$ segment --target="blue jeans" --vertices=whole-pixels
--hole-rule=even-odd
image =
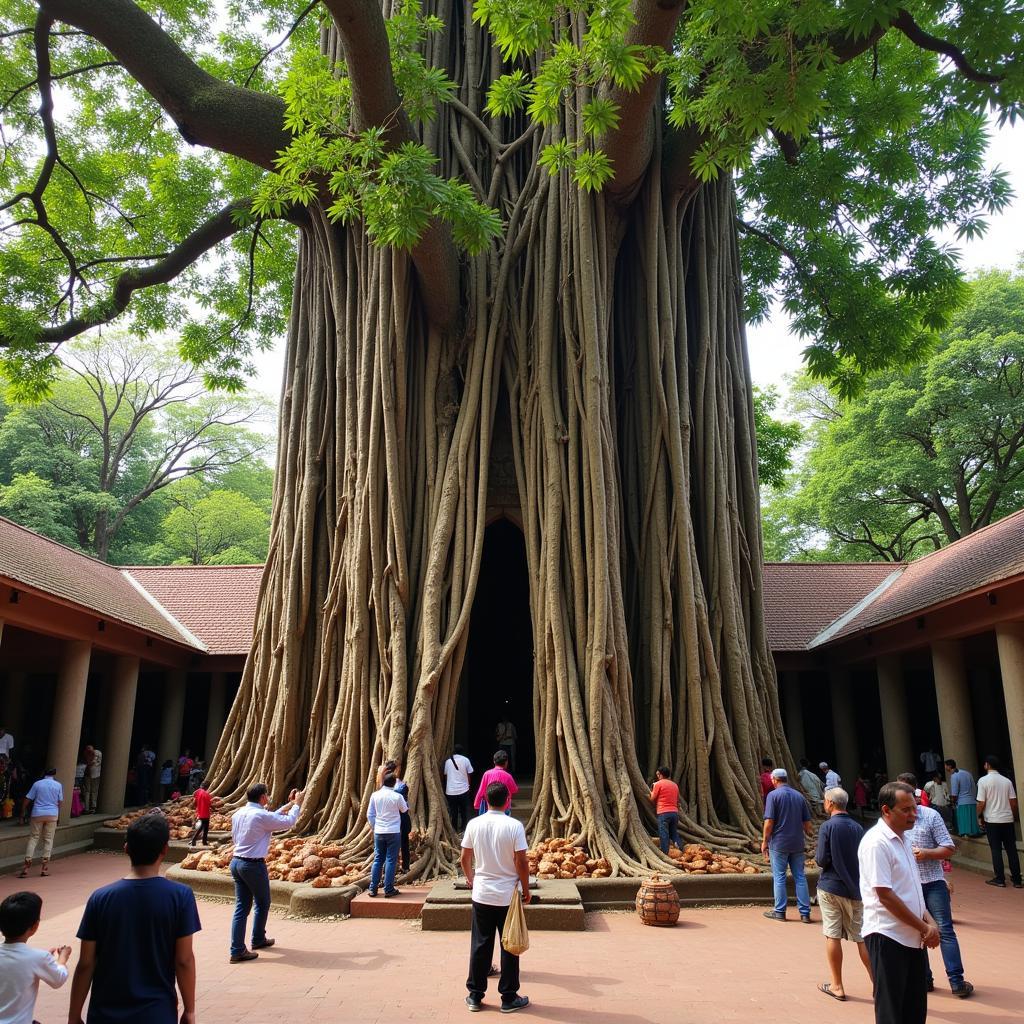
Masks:
[[[233,858],[230,864],[230,871],[235,884],[235,906],[231,928],[230,955],[237,955],[245,951],[245,933],[246,923],[254,902],[255,908],[252,935],[252,945],[260,945],[266,941],[266,925],[271,901],[270,884],[265,862]]]
[[[369,892],[376,894],[381,880],[382,869],[384,876],[384,887],[385,893],[393,891],[396,868],[401,842],[401,832],[374,835],[374,857],[371,873]]]
[[[964,986],[964,972],[959,945],[952,923],[951,905],[948,887],[944,880],[930,882],[923,883],[922,887],[926,906],[929,913],[934,919],[938,927],[940,936],[940,950],[949,982],[954,991]],[[930,966],[927,974],[931,978]]]
[[[804,852],[777,851],[770,849],[770,860],[773,878],[774,908],[777,913],[785,913],[787,905],[787,865],[793,875],[798,909],[801,916],[810,916],[810,903],[809,892],[804,870]]]
[[[657,822],[661,851],[667,855],[672,841],[681,851],[682,847],[678,831],[678,813],[666,812],[657,815]]]

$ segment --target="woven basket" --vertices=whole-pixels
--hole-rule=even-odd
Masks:
[[[655,874],[642,882],[636,898],[636,909],[643,925],[670,927],[677,923],[680,912],[679,898],[673,883],[657,874]]]

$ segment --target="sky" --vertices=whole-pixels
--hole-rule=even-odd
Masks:
[[[1014,126],[1006,126],[993,132],[987,161],[991,167],[1000,167],[1008,173],[1015,197],[1010,206],[998,216],[990,218],[989,230],[982,238],[971,241],[957,241],[953,233],[940,239],[956,245],[961,251],[965,268],[970,272],[993,267],[1008,269],[1013,267],[1024,250],[1024,121]],[[760,387],[777,386],[782,396],[786,394],[786,378],[801,369],[801,352],[807,343],[790,331],[788,319],[780,309],[769,320],[757,326],[748,328],[748,348],[753,382]],[[274,349],[256,355],[257,374],[253,383],[255,389],[278,400],[283,370],[284,344],[282,339]]]

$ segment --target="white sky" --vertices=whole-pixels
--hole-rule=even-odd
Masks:
[[[1007,126],[995,131],[990,145],[988,163],[1008,172],[1015,196],[1010,206],[1000,216],[991,218],[988,233],[979,240],[958,242],[952,232],[941,240],[958,245],[962,253],[964,266],[970,271],[991,267],[1013,268],[1024,249],[1024,123],[1019,122],[1015,127]],[[785,378],[801,368],[801,353],[806,343],[790,331],[788,318],[778,310],[768,322],[748,329],[748,345],[753,381],[760,386],[777,385],[784,396],[786,391]],[[284,344],[283,339],[271,350],[256,354],[257,375],[253,383],[255,389],[278,401],[283,370]]]

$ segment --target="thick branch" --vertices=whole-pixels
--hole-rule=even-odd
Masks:
[[[248,211],[251,200],[244,199],[228,205],[188,236],[164,258],[149,267],[128,270],[117,277],[109,300],[83,316],[73,317],[61,324],[40,329],[33,341],[41,345],[56,345],[75,337],[94,327],[111,322],[127,308],[134,292],[140,289],[168,283],[193,264],[214,246],[224,241],[240,229],[233,219],[240,211]],[[9,347],[14,340],[0,334],[0,347]]]
[[[904,34],[909,40],[922,49],[941,54],[949,58],[964,77],[979,84],[997,84],[1005,79],[1005,75],[996,75],[980,71],[968,61],[962,50],[950,42],[934,36],[922,29],[907,10],[901,9],[893,20],[892,25]]]
[[[284,106],[280,98],[227,84],[202,70],[147,13],[131,0],[39,0],[40,9],[50,17],[82,30],[106,47],[130,74],[171,117],[187,142],[232,154],[269,169],[277,153],[287,147],[290,139],[283,126]]]

